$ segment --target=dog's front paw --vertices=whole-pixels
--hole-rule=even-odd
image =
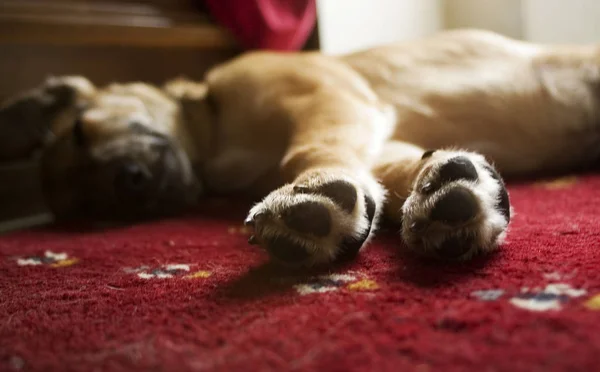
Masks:
[[[373,232],[383,198],[383,189],[368,174],[361,182],[345,175],[334,172],[316,171],[303,177],[292,184],[286,185],[274,191],[252,208],[245,222],[254,228],[254,234],[248,242],[264,247],[274,260],[287,265],[308,266],[352,259],[365,244]]]
[[[403,206],[402,236],[409,247],[418,253],[428,256],[444,259],[462,260],[467,259],[480,252],[486,252],[495,249],[504,237],[511,217],[511,211],[508,194],[502,179],[496,170],[479,154],[456,151],[428,151],[423,156],[424,165],[415,182],[412,191]]]

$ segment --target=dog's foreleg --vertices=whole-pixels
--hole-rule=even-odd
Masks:
[[[281,163],[281,172],[288,183],[271,193],[250,210],[246,223],[254,227],[254,234],[250,241],[264,247],[275,260],[290,265],[314,265],[352,259],[366,243],[375,229],[384,199],[384,190],[374,178],[370,168],[389,134],[392,123],[389,111],[355,100],[337,96],[315,97],[317,104],[297,107],[295,129],[288,150]]]
[[[422,255],[444,259],[468,259],[478,252],[494,250],[501,241],[505,234],[511,215],[508,195],[502,179],[493,166],[489,164],[483,156],[473,152],[452,150],[425,150],[409,144],[393,141],[387,144],[373,170],[375,175],[389,192],[385,208],[385,218],[400,226],[403,239],[409,248]]]

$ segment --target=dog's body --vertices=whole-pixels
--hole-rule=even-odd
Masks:
[[[352,258],[372,234],[380,215],[401,228],[403,240],[416,251],[431,256],[462,259],[496,247],[506,232],[511,212],[503,181],[489,161],[505,176],[531,176],[592,166],[600,157],[600,47],[553,47],[527,44],[482,31],[452,31],[423,40],[382,47],[340,57],[327,56],[316,53],[284,54],[261,52],[247,54],[213,69],[200,84],[180,79],[169,83],[162,90],[143,84],[113,85],[98,91],[83,78],[62,78],[46,84],[36,94],[56,96],[53,92],[68,87],[69,99],[56,99],[45,112],[55,137],[43,153],[43,174],[49,202],[59,214],[84,208],[84,213],[126,211],[146,213],[174,205],[190,205],[203,190],[223,194],[269,194],[251,209],[247,222],[255,228],[251,242],[264,246],[275,259],[290,264],[317,264]],[[32,92],[4,107],[14,117],[16,103],[32,98]]]

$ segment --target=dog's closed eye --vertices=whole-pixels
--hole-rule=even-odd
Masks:
[[[143,134],[148,134],[152,133],[152,130],[145,125],[138,121],[135,120],[130,122],[129,123],[128,125],[132,132]]]
[[[218,108],[219,108],[216,100],[213,93],[212,95],[211,92],[208,92],[205,99],[208,107],[211,112],[211,113],[216,115],[218,112]]]
[[[138,121],[132,121],[129,123],[129,127],[133,133],[145,135],[149,135],[153,137],[159,141],[154,144],[159,146],[160,148],[167,144],[168,141],[165,134],[161,133],[146,125]]]
[[[75,122],[73,128],[73,134],[75,145],[78,147],[84,147],[87,143],[83,129],[83,123],[80,117],[78,117]]]

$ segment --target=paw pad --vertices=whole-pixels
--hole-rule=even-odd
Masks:
[[[446,183],[456,181],[461,179],[474,181],[478,179],[478,174],[476,169],[473,163],[467,158],[463,156],[459,156],[451,159],[442,166],[439,171],[439,179],[441,183]]]
[[[463,255],[469,251],[472,247],[472,243],[469,239],[465,239],[461,237],[454,236],[450,238],[445,240],[440,246],[436,248],[436,254],[440,257],[446,259],[454,259],[459,257]]]
[[[463,156],[458,156],[449,160],[439,168],[437,176],[435,179],[425,183],[421,188],[421,192],[428,194],[440,188],[444,185],[451,182],[462,180],[474,181],[478,180],[478,173],[473,163],[467,158]]]
[[[440,199],[436,203],[431,212],[430,218],[435,221],[441,221],[450,224],[458,224],[466,222],[475,217],[478,211],[478,205],[477,201],[470,191],[463,187],[455,187],[449,191]]]
[[[290,228],[298,232],[305,234],[312,234],[318,237],[323,237],[328,235],[331,230],[331,218],[328,209],[322,204],[316,201],[307,201],[302,203],[291,206],[282,213],[282,218],[285,224]]]
[[[338,180],[323,184],[313,190],[304,186],[295,186],[293,191],[306,194],[311,193],[321,195],[329,198],[345,211],[349,213],[353,211],[357,201],[357,192],[355,187],[350,182],[343,180]]]
[[[269,253],[282,262],[292,264],[302,262],[308,258],[309,254],[305,248],[297,242],[285,236],[279,236],[269,239],[266,243],[266,248]]]

